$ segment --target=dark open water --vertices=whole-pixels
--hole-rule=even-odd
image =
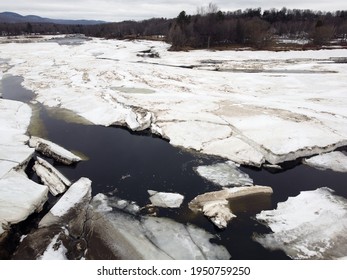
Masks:
[[[38,103],[38,110],[43,127],[39,131],[45,132],[45,137],[54,142],[68,149],[83,153],[89,159],[70,167],[54,163],[57,168],[71,180],[76,180],[82,176],[90,178],[93,183],[93,195],[100,192],[137,202],[140,207],[149,203],[147,189],[160,191],[177,192],[185,195],[185,201],[180,209],[159,209],[158,216],[170,217],[182,223],[193,223],[218,236],[214,241],[225,246],[229,251],[233,259],[288,259],[282,251],[270,251],[265,249],[260,245],[252,240],[253,234],[266,233],[270,230],[253,219],[256,213],[262,210],[276,208],[277,203],[285,200],[290,196],[295,196],[304,190],[313,190],[320,187],[328,187],[335,190],[337,194],[347,198],[347,174],[328,171],[321,171],[301,164],[295,165],[283,172],[273,174],[266,170],[241,167],[243,171],[249,174],[256,184],[270,186],[275,190],[273,196],[267,199],[256,197],[234,201],[232,208],[238,217],[230,223],[227,229],[219,230],[201,214],[193,214],[187,207],[188,202],[198,194],[220,189],[199,177],[192,169],[196,166],[215,163],[222,160],[214,157],[210,157],[173,147],[168,142],[153,136],[149,133],[133,133],[124,128],[95,126],[72,123],[52,116],[49,110]],[[2,86],[3,98],[12,99],[28,102],[33,96],[32,92],[25,90],[20,84],[23,78],[7,76],[3,79]],[[17,231],[27,232],[34,223],[24,222],[25,230],[20,227],[15,227]],[[33,180],[39,181],[28,166],[27,173]],[[51,198],[48,203],[47,209],[54,204],[55,199]],[[11,251],[15,246],[9,246]]]

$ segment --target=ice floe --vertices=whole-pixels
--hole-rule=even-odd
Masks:
[[[243,197],[259,195],[270,195],[273,193],[272,188],[264,186],[250,186],[248,187],[243,187],[225,188],[219,191],[210,192],[199,195],[189,202],[189,207],[192,211],[197,212],[201,211],[206,216],[219,228],[223,228],[227,227],[227,223],[232,219],[236,217],[232,212],[229,205],[229,200]]]
[[[14,259],[53,259],[57,260],[64,259],[79,259],[84,255],[86,248],[86,244],[85,239],[87,234],[85,231],[85,223],[88,218],[88,214],[89,203],[91,199],[91,181],[87,178],[82,177],[70,187],[66,193],[62,196],[44,217],[40,221],[37,229],[32,230],[19,245],[13,256]]]
[[[88,227],[93,230],[90,236],[89,244],[97,243],[99,248],[100,246],[108,248],[103,252],[110,255],[113,254],[123,259],[229,259],[231,254],[222,246],[213,244],[209,241],[214,235],[192,225],[184,225],[167,218],[162,218],[143,216],[136,217],[130,214],[114,209],[111,212],[108,207],[104,212],[107,199],[104,195],[98,195],[92,199],[92,208],[88,222]],[[102,252],[97,248],[92,246],[88,250],[88,254],[94,255],[98,253],[100,259]]]
[[[35,150],[25,145],[29,138],[25,134],[30,121],[31,114],[31,110],[29,106],[20,102],[0,99],[0,192],[0,236],[9,229],[12,224],[18,223],[26,219],[32,213],[40,211],[47,199],[48,189],[46,186],[40,185],[28,179],[22,170],[30,160]]]
[[[70,186],[71,182],[62,174],[55,168],[49,163],[41,158],[37,157],[37,162],[36,160],[34,167],[33,165],[33,169],[40,178],[44,184],[48,187],[51,193],[51,194],[55,196],[64,192],[65,192],[66,188]]]
[[[203,212],[205,216],[209,217],[212,222],[219,228],[222,229],[227,227],[228,222],[232,219],[236,217],[231,211],[229,205],[229,201],[225,199],[221,199],[219,200],[215,200],[209,201],[203,204],[202,207],[201,211]]]
[[[151,204],[158,207],[171,208],[179,208],[181,205],[183,201],[184,197],[183,195],[177,193],[159,192],[151,190],[148,190],[150,197]]]
[[[18,223],[26,219],[28,216],[36,211],[39,212],[47,199],[48,189],[46,186],[40,185],[30,180],[23,174],[13,171],[11,171],[0,179],[0,223],[3,230],[7,230],[10,225]]]
[[[35,150],[40,152],[45,155],[53,158],[59,162],[66,164],[71,164],[75,162],[81,161],[82,159],[69,151],[58,145],[48,140],[43,139],[39,137],[33,136],[29,139],[29,143],[30,147],[35,148]]]
[[[253,180],[245,173],[238,169],[237,165],[231,161],[228,161],[223,163],[219,163],[207,166],[200,166],[195,169],[198,174],[204,178],[216,184],[224,187],[229,186],[242,186],[253,185]]]
[[[30,121],[31,114],[31,110],[29,106],[20,102],[9,100],[0,99],[0,174],[0,178],[2,177],[12,169],[24,164],[28,162],[34,153],[34,149],[28,147],[25,143],[28,141],[29,137],[25,135],[28,126]]]
[[[141,209],[139,205],[134,201],[130,201],[116,197],[112,196],[113,197],[107,197],[103,194],[99,194],[95,196],[97,201],[102,203],[97,207],[98,211],[111,211],[113,208],[121,210],[127,213],[133,214],[137,214]]]
[[[83,177],[77,181],[73,184],[70,187],[66,192],[52,208],[49,212],[49,214],[55,217],[62,217],[68,213],[72,209],[89,197],[91,192],[91,180],[87,178]],[[40,224],[43,225],[45,220],[45,217]]]
[[[347,256],[347,200],[333,194],[332,190],[325,188],[321,188],[313,191],[302,191],[298,196],[289,198],[284,202],[278,203],[277,209],[264,211],[255,216],[259,221],[269,226],[273,233],[266,234],[263,236],[256,236],[255,239],[265,247],[272,250],[279,249],[283,250],[288,256],[294,259],[339,259]]]
[[[304,163],[315,168],[324,170],[329,169],[338,172],[347,172],[347,157],[344,153],[337,151],[333,151],[335,152],[332,152],[315,156],[303,160]]]

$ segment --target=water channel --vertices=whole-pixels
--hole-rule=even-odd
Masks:
[[[135,133],[120,127],[105,127],[82,122],[72,113],[64,110],[47,108],[38,103],[33,105],[28,102],[34,97],[32,92],[21,87],[22,77],[10,76],[5,76],[2,81],[2,88],[3,98],[16,100],[29,103],[35,113],[28,133],[34,135],[43,137],[84,156],[86,160],[72,166],[64,166],[49,160],[59,170],[73,182],[83,176],[92,179],[93,195],[101,192],[109,196],[115,196],[136,202],[140,207],[150,203],[147,189],[169,192],[178,192],[186,197],[180,209],[158,209],[158,216],[169,217],[182,223],[192,223],[216,235],[214,242],[224,245],[230,253],[233,259],[285,259],[289,258],[281,251],[269,251],[251,239],[254,234],[269,233],[269,229],[257,222],[254,218],[255,214],[262,210],[276,208],[277,203],[285,200],[290,196],[297,196],[300,191],[311,190],[321,187],[328,187],[334,190],[336,194],[347,198],[347,189],[345,185],[347,174],[328,171],[322,171],[297,163],[288,164],[284,171],[272,173],[264,169],[257,169],[241,166],[242,171],[247,172],[257,185],[271,186],[275,192],[270,198],[265,200],[258,197],[233,201],[232,206],[233,211],[238,217],[232,221],[225,230],[219,230],[207,219],[201,214],[194,214],[186,204],[197,195],[220,188],[205,180],[195,173],[194,167],[211,164],[223,161],[223,159],[204,155],[171,146],[170,143],[147,132]],[[24,223],[25,230],[19,226],[14,227],[14,231],[28,231],[35,226],[35,217]],[[31,169],[32,161],[27,168],[27,173],[32,180],[40,182]],[[46,211],[55,203],[56,199],[50,197],[46,207]],[[14,250],[16,244],[8,244],[8,250]],[[18,241],[18,232],[17,239],[13,237],[12,242]]]

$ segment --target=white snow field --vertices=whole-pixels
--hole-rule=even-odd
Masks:
[[[95,124],[107,125],[118,124],[126,126],[133,130],[142,130],[147,128],[169,140],[171,144],[230,159],[238,163],[259,166],[266,160],[272,164],[334,150],[347,144],[347,124],[346,80],[347,69],[343,63],[336,63],[339,57],[347,57],[347,49],[278,52],[262,51],[218,51],[200,50],[185,52],[168,52],[169,45],[163,42],[141,41],[125,41],[94,39],[79,45],[62,45],[52,42],[36,42],[24,44],[9,43],[0,45],[0,57],[12,67],[6,73],[23,76],[25,87],[35,92],[37,101],[52,107],[57,106],[71,110]],[[138,52],[151,48],[160,54],[159,58],[139,57]]]

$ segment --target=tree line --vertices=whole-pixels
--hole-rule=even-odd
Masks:
[[[207,48],[219,46],[235,45],[248,46],[260,49],[270,47],[276,38],[304,39],[309,40],[311,44],[320,46],[328,43],[335,39],[339,39],[339,43],[347,43],[347,11],[325,12],[308,10],[290,9],[283,8],[280,10],[274,9],[266,10],[262,12],[260,8],[254,9],[239,10],[232,12],[223,12],[218,10],[217,6],[213,4],[209,4],[209,6],[198,10],[196,15],[188,15],[183,11],[177,16],[168,33],[168,39],[172,44],[173,47],[178,49],[187,47],[198,48]]]
[[[335,39],[341,44],[347,44],[347,11],[326,12],[283,8],[279,10],[273,9],[263,11],[259,8],[224,12],[220,11],[215,4],[210,3],[207,7],[199,7],[195,15],[189,15],[183,10],[175,19],[157,18],[140,21],[127,21],[94,25],[65,25],[49,23],[0,23],[0,35],[5,36],[32,34],[83,34],[87,36],[107,38],[127,39],[132,38],[163,38],[172,45],[172,49],[177,50],[189,48],[204,48],[234,46],[250,46],[258,49],[267,48],[273,44],[276,38],[305,39],[315,46],[320,46],[328,43]]]

